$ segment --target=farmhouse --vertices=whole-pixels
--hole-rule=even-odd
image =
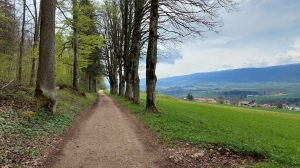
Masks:
[[[241,101],[238,103],[242,106],[251,106],[251,102],[247,101]]]
[[[206,99],[204,98],[194,98],[195,101],[200,102],[206,102]]]
[[[289,109],[289,106],[286,104],[282,104],[282,108],[285,109]]]
[[[271,106],[267,104],[263,104],[262,107],[265,108],[267,108]]]
[[[213,98],[194,98],[195,101],[200,102],[213,103],[217,103],[217,101]]]
[[[254,107],[258,107],[260,106],[256,103],[252,103],[251,106]]]
[[[210,103],[217,103],[217,101],[213,98],[207,98],[207,102]]]

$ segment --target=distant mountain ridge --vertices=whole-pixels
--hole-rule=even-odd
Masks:
[[[298,64],[294,64],[275,66],[260,68],[243,68],[239,69],[227,70],[212,72],[196,73],[188,75],[179,76],[160,79],[159,78],[157,82],[157,86],[179,86],[203,83],[207,83],[211,82],[216,83],[223,83],[227,82],[234,83],[242,83],[265,82],[300,82],[300,63]],[[145,81],[141,81],[141,85],[145,85]]]

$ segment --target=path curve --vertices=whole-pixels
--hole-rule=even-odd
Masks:
[[[86,112],[91,114],[79,124],[75,132],[63,146],[60,153],[56,156],[52,158],[53,162],[48,167],[63,168],[103,168],[128,167],[132,168],[135,167],[158,167],[158,162],[162,157],[158,147],[155,147],[151,134],[147,128],[132,114],[119,104],[107,96],[101,91],[99,91],[97,102],[93,103],[95,107]]]

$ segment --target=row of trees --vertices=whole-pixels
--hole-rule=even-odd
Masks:
[[[107,40],[105,48],[102,52],[105,56],[106,60],[106,67],[111,89],[111,94],[118,94],[134,101],[133,103],[139,104],[139,80],[138,71],[140,59],[146,56],[146,74],[147,96],[146,109],[155,112],[157,111],[155,101],[155,90],[157,78],[156,73],[157,56],[160,48],[165,48],[176,47],[185,40],[195,37],[203,37],[204,33],[208,31],[218,32],[218,29],[222,24],[219,18],[218,11],[224,9],[230,12],[237,10],[237,2],[233,0],[220,0],[214,1],[206,0],[202,1],[194,0],[166,0],[162,1],[156,0],[105,0],[103,8],[101,12],[102,24],[102,32]]]
[[[193,101],[194,99],[193,95],[189,93],[186,98],[188,99],[186,100]]]
[[[146,73],[147,95],[146,109],[153,112],[157,112],[155,96],[157,55],[160,48],[175,47],[187,39],[199,36],[203,38],[203,33],[207,31],[217,32],[222,23],[219,19],[218,11],[224,9],[230,12],[236,10],[237,1],[231,0],[219,0],[215,1],[205,0],[201,1],[193,0],[167,0],[163,1],[155,0],[105,0],[97,7],[91,0],[73,0],[67,1],[41,0],[40,11],[36,0],[29,1],[23,0],[23,4],[18,4],[14,1],[6,0],[0,3],[0,12],[1,58],[1,80],[6,81],[16,78],[19,83],[32,85],[36,75],[36,95],[40,100],[40,106],[49,107],[54,112],[57,102],[57,97],[55,87],[56,82],[60,84],[72,85],[76,91],[83,87],[87,91],[96,90],[97,81],[103,81],[103,76],[108,76],[111,94],[117,94],[133,101],[133,103],[140,104],[139,72],[140,59],[146,57]],[[19,6],[23,6],[20,14],[16,12]],[[39,67],[35,76],[37,66]]]
[[[288,105],[291,104],[296,105],[296,106],[300,105],[300,97],[296,98],[277,98],[262,100],[259,101],[259,103],[264,104],[269,104],[273,105],[277,103],[277,102],[281,102]]]
[[[215,92],[215,94],[217,94],[222,95],[228,98],[237,98],[242,99],[247,98],[248,95],[261,95],[261,94],[255,91],[251,91],[235,90],[231,90],[233,91],[229,91]]]

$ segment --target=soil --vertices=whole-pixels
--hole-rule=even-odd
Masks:
[[[107,96],[100,90],[99,95],[97,99],[90,109],[82,113],[75,123],[58,142],[57,144],[51,147],[45,152],[44,161],[37,167],[43,167],[68,168],[79,167],[83,168],[87,167],[91,168],[138,167],[211,167],[247,167],[254,162],[263,161],[259,158],[256,158],[244,155],[239,155],[235,153],[218,148],[214,145],[202,149],[193,147],[186,143],[179,146],[181,147],[170,147],[166,144],[161,144],[157,135],[146,127],[144,123],[140,121],[137,117],[127,110],[120,104]]]
[[[127,167],[158,167],[157,161],[162,158],[161,155],[161,151],[155,146],[157,140],[153,139],[152,132],[147,129],[144,124],[140,121],[132,114],[117,102],[113,100],[100,91],[99,93],[98,100],[93,104],[91,108],[87,111],[77,120],[75,125],[65,134],[61,143],[50,151],[50,155],[45,162],[43,167],[54,167],[58,168],[75,167]]]

